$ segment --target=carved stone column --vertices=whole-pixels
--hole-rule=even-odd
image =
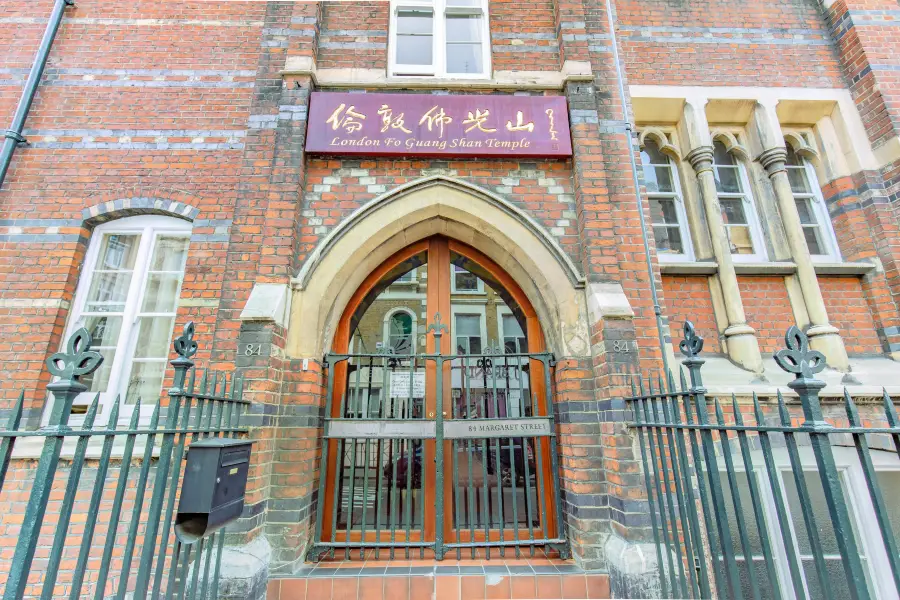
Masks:
[[[696,173],[703,203],[709,225],[714,256],[718,264],[718,275],[723,295],[728,326],[724,331],[728,352],[732,360],[744,368],[757,373],[762,373],[763,365],[755,330],[747,324],[731,253],[730,245],[727,239],[719,205],[712,165],[713,161],[713,148],[710,144],[693,148],[686,157]]]
[[[780,214],[793,260],[797,266],[797,279],[801,289],[811,326],[806,332],[811,347],[823,353],[829,366],[843,372],[850,371],[849,360],[844,345],[837,328],[829,323],[827,312],[814,267],[808,248],[785,166],[787,155],[785,147],[776,146],[763,151],[758,158],[770,178],[777,200]]]

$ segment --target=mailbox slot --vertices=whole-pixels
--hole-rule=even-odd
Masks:
[[[175,528],[176,537],[184,544],[191,544],[211,534],[239,518],[243,508],[252,441],[226,438],[208,438],[191,444],[188,450]]]

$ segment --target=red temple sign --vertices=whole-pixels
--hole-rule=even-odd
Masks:
[[[478,157],[503,156],[568,157],[572,152],[566,101],[564,97],[488,95],[373,94],[313,92],[311,97],[306,144],[306,152],[349,155],[392,156],[418,155],[423,156],[457,156]]]

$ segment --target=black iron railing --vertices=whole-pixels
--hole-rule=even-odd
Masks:
[[[885,390],[862,416],[846,388],[842,399],[824,406],[818,394],[826,385],[814,376],[826,367],[823,354],[810,350],[806,335],[794,326],[786,333],[787,348],[775,354],[778,365],[796,377],[789,385],[798,397],[787,402],[780,392],[762,400],[755,394],[740,403],[734,395],[724,407],[719,398],[709,399],[701,377],[703,341],[688,321],[680,347],[691,384],[681,375],[677,384],[672,374],[638,380],[628,401],[636,430],[648,496],[650,526],[659,572],[660,593],[663,597],[722,598],[896,598],[900,587],[900,512],[896,494],[900,491],[900,426],[894,403]]]
[[[173,521],[187,447],[193,441],[212,436],[242,436],[249,431],[239,423],[247,401],[242,399],[243,380],[232,374],[216,371],[197,372],[192,359],[199,347],[193,339],[194,325],[190,322],[173,344],[178,357],[171,361],[175,374],[166,407],[157,402],[147,423],[141,420],[142,399],[138,398],[125,427],[120,424],[120,402],[117,397],[105,424],[95,425],[100,404],[100,393],[95,396],[77,429],[69,426],[74,400],[89,389],[79,380],[93,373],[104,360],[101,354],[91,349],[92,339],[88,331],[80,328],[68,341],[67,351],[52,355],[47,362],[50,372],[59,379],[46,386],[53,396],[48,425],[37,430],[20,430],[25,395],[20,395],[5,429],[0,432],[0,505],[12,510],[16,503],[9,495],[21,491],[6,485],[9,466],[18,459],[15,445],[31,437],[43,440],[36,468],[24,476],[32,482],[12,561],[0,569],[6,569],[3,600],[27,597],[54,598],[215,598],[225,537],[221,532],[188,546],[174,539]],[[43,536],[51,537],[49,558],[34,559]],[[52,490],[63,488],[61,502],[54,502],[47,519]],[[74,563],[64,579],[59,577],[63,560]],[[93,479],[89,494],[78,494]],[[68,478],[63,474],[67,462]]]
[[[497,347],[478,354],[396,354],[389,348],[374,354],[327,354],[328,377],[323,452],[320,475],[315,542],[309,553],[311,559],[341,553],[348,559],[385,552],[393,559],[397,551],[442,559],[449,550],[460,557],[465,551],[483,556],[534,553],[535,547],[550,546],[566,556],[567,546],[561,530],[556,435],[550,394],[552,355],[548,353],[507,353]],[[440,337],[447,329],[438,316],[428,329],[440,349]]]

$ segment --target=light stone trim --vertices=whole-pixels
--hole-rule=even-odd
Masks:
[[[300,290],[305,289],[313,272],[340,239],[352,231],[355,226],[373,212],[382,208],[410,193],[438,185],[456,188],[480,198],[491,204],[520,223],[542,243],[551,253],[567,275],[573,287],[584,288],[585,280],[573,262],[554,239],[529,215],[502,197],[468,182],[437,175],[419,179],[400,186],[373,199],[359,208],[332,230],[329,234],[316,248],[303,265],[297,276],[292,282],[293,287]]]
[[[443,235],[467,244],[486,255],[516,281],[533,307],[542,326],[547,348],[558,356],[590,356],[587,301],[582,278],[555,243],[548,245],[548,236],[517,215],[506,202],[472,185],[435,175],[406,185],[358,210],[338,235],[334,231],[327,243],[323,242],[303,270],[302,287],[299,278],[294,282],[286,354],[293,358],[317,358],[327,351],[350,298],[369,274],[392,255],[412,244],[435,235]]]
[[[60,309],[67,310],[70,306],[70,301],[59,298],[38,298],[34,299],[26,298],[6,298],[0,300],[0,309]]]
[[[241,321],[254,321],[273,322],[282,327],[286,327],[290,316],[291,290],[287,284],[274,284],[256,283],[240,315]]]
[[[591,81],[594,77],[589,61],[566,61],[560,71],[495,71],[491,79],[415,77],[390,77],[385,69],[334,68],[318,69],[313,57],[287,57],[282,76],[310,76],[315,84],[321,87],[342,88],[366,88],[465,89],[562,90],[568,81]]]

